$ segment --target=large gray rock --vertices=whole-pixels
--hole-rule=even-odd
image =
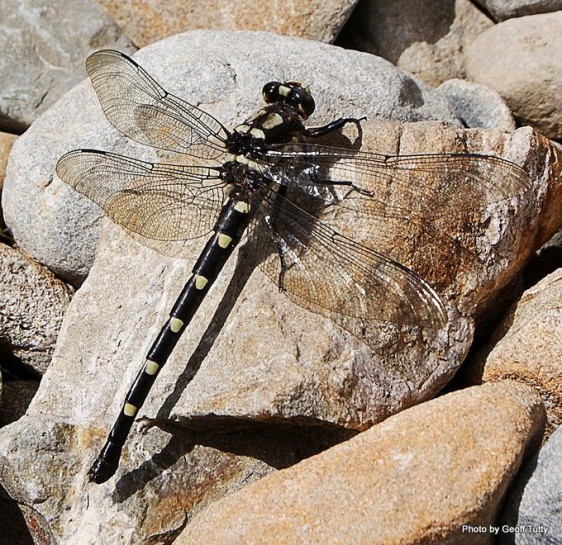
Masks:
[[[538,455],[528,462],[524,469],[518,476],[507,496],[506,506],[500,522],[509,528],[524,529],[517,532],[510,531],[502,533],[499,540],[499,545],[559,545],[562,541],[562,519],[561,515],[562,497],[562,427],[559,427],[540,451]]]
[[[114,47],[132,53],[136,49],[119,28],[95,2],[84,0],[69,2],[52,2],[48,0],[0,0],[2,19],[0,30],[0,50],[2,54],[0,65],[0,80],[2,84],[2,93],[0,97],[0,128],[7,130],[24,130],[43,112],[51,106],[65,93],[85,77],[83,61],[87,55],[100,48]]]
[[[262,33],[226,33],[201,31],[178,35],[143,49],[135,58],[169,91],[202,107],[231,128],[262,105],[261,87],[268,81],[286,78],[312,83],[318,108],[311,123],[320,125],[341,116],[366,116],[370,118],[389,118],[402,121],[436,119],[459,125],[444,98],[436,96],[425,84],[376,57],[314,42]],[[75,148],[95,148],[128,153],[140,158],[154,158],[153,152],[125,140],[105,119],[89,82],[84,82],[46,113],[18,141],[11,152],[2,199],[5,218],[19,246],[36,259],[67,279],[78,281],[84,278],[92,263],[99,226],[100,212],[84,200],[77,201],[72,191],[53,176],[56,161],[65,152]]]
[[[379,0],[375,2],[360,2],[347,24],[339,40],[347,46],[378,55],[390,61],[401,69],[406,70],[434,86],[453,78],[465,78],[464,49],[481,33],[492,26],[493,22],[468,0],[442,0],[438,2],[431,0]]]
[[[522,124],[530,124],[546,136],[555,140],[562,140],[562,57],[559,53],[562,49],[562,11],[511,19],[497,25],[478,36],[466,51],[466,67],[468,79],[495,89],[504,99],[518,121]]]
[[[477,3],[481,5],[496,21],[501,21],[515,17],[556,11],[562,9],[562,0],[478,0]]]

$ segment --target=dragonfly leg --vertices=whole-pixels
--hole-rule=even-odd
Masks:
[[[317,138],[338,130],[342,129],[345,125],[351,123],[356,125],[359,131],[361,131],[360,123],[367,118],[363,117],[361,118],[341,118],[333,121],[323,126],[319,127],[306,129],[303,131],[303,135],[309,137],[313,138]]]

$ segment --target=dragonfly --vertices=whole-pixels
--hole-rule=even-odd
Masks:
[[[341,118],[312,129],[304,125],[317,107],[309,88],[295,81],[266,83],[261,92],[266,105],[231,131],[204,110],[166,91],[134,60],[115,50],[102,50],[91,55],[86,62],[87,71],[105,116],[115,129],[138,143],[191,158],[191,162],[148,162],[106,151],[84,149],[72,150],[60,158],[55,169],[58,177],[99,206],[109,218],[146,245],[166,255],[186,257],[185,242],[207,236],[191,274],[148,353],[99,454],[88,472],[89,480],[99,484],[111,478],[118,468],[123,448],[134,421],[158,375],[236,246],[244,238],[256,249],[258,266],[290,299],[308,310],[328,316],[337,315],[372,322],[388,322],[403,326],[438,329],[447,325],[447,311],[439,293],[414,271],[377,251],[377,233],[360,242],[342,234],[331,222],[333,209],[359,214],[376,224],[388,221],[421,222],[428,210],[439,216],[439,204],[460,191],[472,190],[480,207],[523,193],[529,186],[528,174],[518,166],[499,157],[471,154],[436,154],[392,156],[321,144],[318,139],[353,123],[360,129],[361,118]]]

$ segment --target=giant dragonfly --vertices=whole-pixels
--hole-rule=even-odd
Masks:
[[[182,242],[210,234],[167,320],[155,340],[97,459],[89,471],[90,482],[103,483],[115,473],[125,442],[137,414],[163,365],[246,230],[249,244],[254,241],[260,268],[295,302],[313,312],[436,329],[446,325],[447,315],[441,297],[414,271],[377,251],[375,235],[371,244],[354,241],[331,226],[327,210],[342,207],[379,222],[398,217],[406,220],[419,216],[422,209],[439,213],[434,188],[438,188],[440,200],[471,187],[477,191],[481,206],[519,194],[529,185],[526,173],[516,165],[497,157],[471,154],[447,154],[388,156],[323,145],[313,140],[353,123],[360,127],[358,118],[341,118],[318,128],[305,128],[304,123],[316,108],[310,90],[297,82],[269,82],[263,88],[264,108],[230,131],[211,115],[164,90],[147,72],[125,54],[104,49],[87,58],[86,68],[106,118],[120,133],[142,144],[211,162],[207,166],[147,162],[108,152],[83,149],[68,152],[57,163],[56,172],[61,179],[101,207],[107,216],[145,244],[165,254],[181,255]]]

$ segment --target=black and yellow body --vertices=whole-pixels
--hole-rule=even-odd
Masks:
[[[230,159],[220,167],[220,178],[233,189],[218,218],[211,236],[193,267],[191,276],[170,312],[170,318],[162,328],[147,355],[145,363],[128,393],[119,415],[98,457],[89,471],[90,480],[97,483],[103,483],[113,475],[118,467],[122,449],[137,414],[162,368],[240,239],[252,217],[253,207],[259,205],[260,197],[273,183],[260,175],[259,157],[269,146],[283,144],[298,140],[303,136],[315,137],[340,128],[348,122],[357,123],[356,119],[342,119],[320,128],[310,131],[305,128],[303,122],[314,110],[314,102],[308,90],[294,82],[286,83],[271,82],[264,87],[264,99],[270,103],[245,122],[237,126],[226,138],[225,147],[230,154]]]

